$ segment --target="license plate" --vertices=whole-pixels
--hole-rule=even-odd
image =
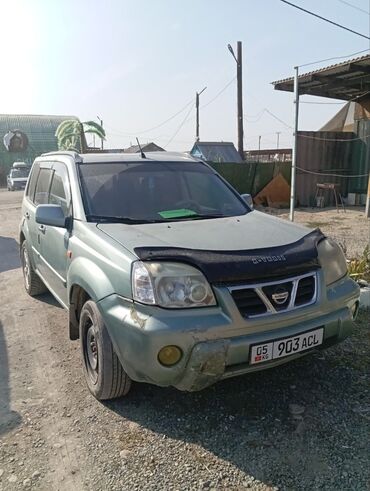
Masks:
[[[323,341],[323,335],[324,329],[320,328],[315,330],[307,332],[303,334],[281,339],[266,343],[252,346],[251,351],[250,364],[255,364],[260,363],[301,352],[321,345]]]

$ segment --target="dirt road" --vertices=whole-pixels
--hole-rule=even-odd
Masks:
[[[201,393],[189,394],[137,384],[127,398],[104,404],[98,403],[87,391],[82,375],[78,344],[68,341],[66,312],[58,306],[49,294],[33,300],[24,292],[16,242],[20,208],[21,193],[0,191],[0,490],[36,489],[41,490],[193,490],[204,489],[301,490],[314,489],[369,490],[369,454],[370,406],[369,375],[370,344],[368,314],[362,314],[354,336],[338,347],[293,363],[281,368],[223,382]]]

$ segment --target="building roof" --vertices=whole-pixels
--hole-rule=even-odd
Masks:
[[[201,158],[209,162],[241,163],[242,160],[233,143],[231,142],[203,142],[197,141],[190,152],[192,156]]]
[[[147,152],[161,151],[165,151],[164,149],[153,142],[151,142],[146,144],[142,144],[141,147],[142,151]],[[139,145],[133,145],[124,150],[126,154],[127,153],[139,153],[140,149]]]
[[[349,60],[300,75],[298,80],[299,94],[305,94],[345,100],[354,100],[368,94],[370,90],[370,54]],[[290,77],[279,81],[271,82],[276,90],[289,91],[294,92],[294,77]]]
[[[37,156],[45,152],[57,150],[57,140],[55,136],[55,132],[59,124],[66,119],[78,120],[75,116],[36,115],[12,114],[0,114],[0,181],[3,181],[4,175],[12,165],[14,161],[23,161],[31,164]],[[19,130],[26,135],[28,143],[23,151],[9,151],[4,144],[4,136],[15,130]]]

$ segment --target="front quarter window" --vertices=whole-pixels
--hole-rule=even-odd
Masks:
[[[40,167],[38,163],[34,163],[32,168],[31,171],[30,176],[27,187],[26,194],[26,195],[29,199],[29,200],[33,202],[35,190],[35,188],[38,176],[40,169]]]
[[[60,163],[53,163],[53,175],[51,184],[50,188],[49,201],[50,204],[55,204],[61,206],[65,216],[69,216],[71,200],[70,196],[68,172],[64,165]]]
[[[51,173],[51,170],[47,168],[42,168],[39,173],[38,179],[35,192],[34,203],[37,205],[43,204],[47,204],[48,202]]]

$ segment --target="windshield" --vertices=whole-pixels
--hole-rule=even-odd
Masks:
[[[247,205],[210,169],[205,164],[182,162],[175,163],[159,162],[144,162],[120,163],[105,163],[79,164],[79,170],[86,215],[92,220],[106,219],[139,222],[185,220],[243,215],[249,211]]]
[[[11,177],[14,178],[27,178],[29,174],[30,170],[31,169],[24,168],[21,168],[17,169],[12,169],[10,173]]]

